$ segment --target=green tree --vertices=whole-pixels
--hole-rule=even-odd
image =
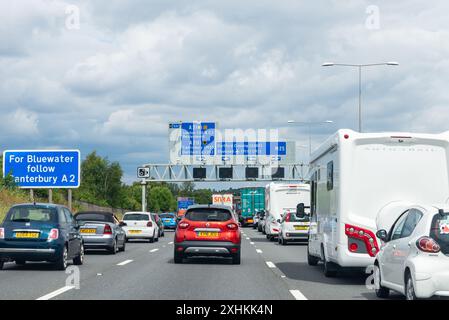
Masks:
[[[150,188],[148,198],[148,209],[153,212],[161,212],[172,211],[175,200],[173,194],[167,186],[155,186]]]

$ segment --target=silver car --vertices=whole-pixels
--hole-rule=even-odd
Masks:
[[[122,225],[112,212],[90,211],[83,212],[79,212],[74,216],[80,227],[80,233],[83,237],[85,249],[107,249],[112,255],[120,251],[125,251],[126,241],[126,236],[125,232],[122,228]]]

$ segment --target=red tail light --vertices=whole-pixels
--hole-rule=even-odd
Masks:
[[[350,238],[361,240],[364,242],[368,253],[371,257],[375,257],[379,250],[376,238],[373,232],[367,229],[362,228],[347,224],[345,224],[345,234]],[[358,248],[357,244],[351,243],[349,246],[349,250],[352,252],[356,252]],[[357,246],[355,248],[354,244]]]
[[[436,241],[431,238],[427,237],[421,237],[421,238],[417,240],[417,247],[422,251],[432,253],[436,253],[440,252],[440,248],[441,249],[439,245]]]
[[[229,223],[227,226],[228,229],[232,230],[236,230],[238,229],[238,225],[234,223]]]
[[[0,228],[0,239],[4,239],[5,237],[5,235],[4,228]]]
[[[105,225],[103,234],[112,234],[112,230],[110,226],[109,225]]]
[[[150,220],[147,224],[147,227],[152,227],[153,225],[151,221]]]
[[[190,225],[186,222],[180,222],[178,225],[179,228],[182,229],[187,229],[189,226]]]
[[[288,213],[286,217],[285,222],[290,222],[291,218],[291,213]]]
[[[51,229],[49,233],[48,238],[50,240],[54,240],[58,239],[59,235],[59,230],[57,229]]]

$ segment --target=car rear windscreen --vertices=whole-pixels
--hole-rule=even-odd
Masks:
[[[228,210],[224,209],[212,208],[200,208],[196,209],[188,210],[185,215],[185,218],[192,221],[226,221],[232,219],[232,215],[231,214]]]
[[[149,216],[146,214],[126,214],[123,218],[124,221],[147,221],[149,220]]]
[[[175,218],[175,215],[173,214],[160,214],[159,217],[162,218],[166,219],[167,218]]]
[[[17,206],[10,209],[6,218],[5,221],[14,222],[57,222],[57,211],[55,208],[51,208],[34,206]]]
[[[75,219],[78,221],[90,221],[107,222],[114,223],[113,215],[112,214],[94,213],[77,213],[79,214],[75,215]]]
[[[432,238],[439,244],[441,248],[441,252],[447,255],[449,254],[449,213],[446,213],[443,215],[438,214],[434,216],[432,223],[430,234],[431,238]]]

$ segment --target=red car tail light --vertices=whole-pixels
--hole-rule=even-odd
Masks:
[[[285,222],[290,222],[291,218],[291,213],[288,213],[286,217]]]
[[[153,225],[151,221],[150,220],[147,224],[147,227],[152,227]]]
[[[440,252],[440,246],[436,241],[431,238],[427,237],[421,237],[421,238],[417,240],[417,247],[422,251],[432,253],[436,253]]]
[[[368,253],[371,257],[375,257],[379,250],[376,238],[373,232],[367,229],[347,224],[345,224],[345,234],[350,238],[361,240],[365,243],[366,249]],[[358,249],[358,245],[355,243],[350,243],[348,249],[352,252],[356,252]]]
[[[110,234],[112,234],[112,230],[110,226],[109,225],[105,225],[103,234],[107,235],[106,234],[112,235]]]
[[[181,222],[178,224],[178,228],[183,229],[187,229],[189,227],[189,223],[185,222]]]
[[[229,223],[228,225],[227,223],[227,228],[231,230],[236,230],[238,229],[238,225],[234,223]]]
[[[0,228],[0,239],[4,239],[5,237],[5,235],[4,228]]]
[[[58,239],[59,235],[59,230],[57,229],[51,229],[49,233],[48,238],[50,240],[54,240]]]

